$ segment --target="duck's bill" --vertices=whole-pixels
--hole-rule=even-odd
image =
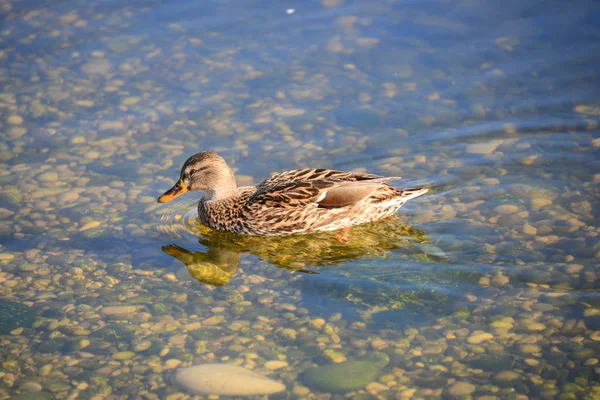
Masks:
[[[167,191],[156,200],[160,203],[165,203],[170,201],[188,191],[188,188],[182,184],[181,180],[180,179],[173,187]]]

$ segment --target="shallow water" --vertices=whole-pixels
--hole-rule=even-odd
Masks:
[[[186,398],[193,395],[173,382],[175,372],[191,364],[220,363],[239,365],[286,384],[276,398],[378,398],[587,399],[600,398],[600,254],[598,201],[600,177],[599,95],[600,7],[596,2],[381,2],[330,0],[303,3],[158,1],[42,2],[0,1],[0,132],[0,244],[0,398]],[[235,169],[239,184],[257,183],[274,171],[311,166],[403,176],[398,187],[427,186],[432,192],[407,203],[395,218],[352,229],[343,243],[328,234],[272,239],[240,237],[211,231],[195,223],[196,193],[162,206],[155,199],[175,182],[182,162],[197,150],[218,150]],[[349,389],[347,370],[333,376],[309,372],[320,366],[353,362],[375,373]],[[326,385],[313,376],[326,375]]]

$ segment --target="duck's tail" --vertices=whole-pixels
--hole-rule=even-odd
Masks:
[[[387,199],[382,201],[378,202],[378,206],[385,208],[391,213],[397,211],[401,207],[408,201],[426,193],[430,190],[426,188],[419,188],[403,189],[391,188],[392,192],[387,194]],[[388,209],[387,207],[392,207]]]
[[[401,193],[400,199],[404,202],[405,202],[412,199],[422,195],[428,192],[430,190],[427,188],[414,188],[410,189],[401,189],[402,195]]]

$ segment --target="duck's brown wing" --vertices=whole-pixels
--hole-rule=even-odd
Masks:
[[[328,169],[296,169],[273,174],[267,179],[257,186],[258,188],[265,187],[269,187],[280,184],[285,183],[300,181],[308,182],[320,180],[345,181],[349,182],[354,181],[368,180],[377,178],[381,178],[381,176],[371,174],[347,172]]]
[[[310,169],[312,170],[300,170],[288,171],[274,175],[259,185],[256,192],[250,198],[246,205],[248,207],[260,206],[274,208],[291,208],[307,206],[312,204],[316,207],[327,208],[335,208],[344,207],[355,203],[371,195],[387,181],[398,179],[398,177],[381,177],[369,174],[361,174],[329,170]]]

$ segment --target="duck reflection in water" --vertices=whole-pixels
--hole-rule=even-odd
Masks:
[[[189,273],[194,279],[211,285],[220,286],[227,284],[239,269],[241,255],[246,253],[251,254],[276,267],[296,272],[311,274],[319,273],[309,268],[340,264],[353,260],[376,257],[386,257],[390,250],[403,247],[409,253],[424,254],[419,244],[427,241],[424,232],[404,223],[396,215],[380,221],[353,227],[344,233],[344,240],[340,240],[339,233],[334,232],[278,237],[264,237],[246,236],[228,232],[216,231],[200,224],[193,227],[194,233],[198,238],[199,243],[207,247],[206,251],[190,251],[178,245],[173,244],[162,246],[162,251],[185,264]]]

